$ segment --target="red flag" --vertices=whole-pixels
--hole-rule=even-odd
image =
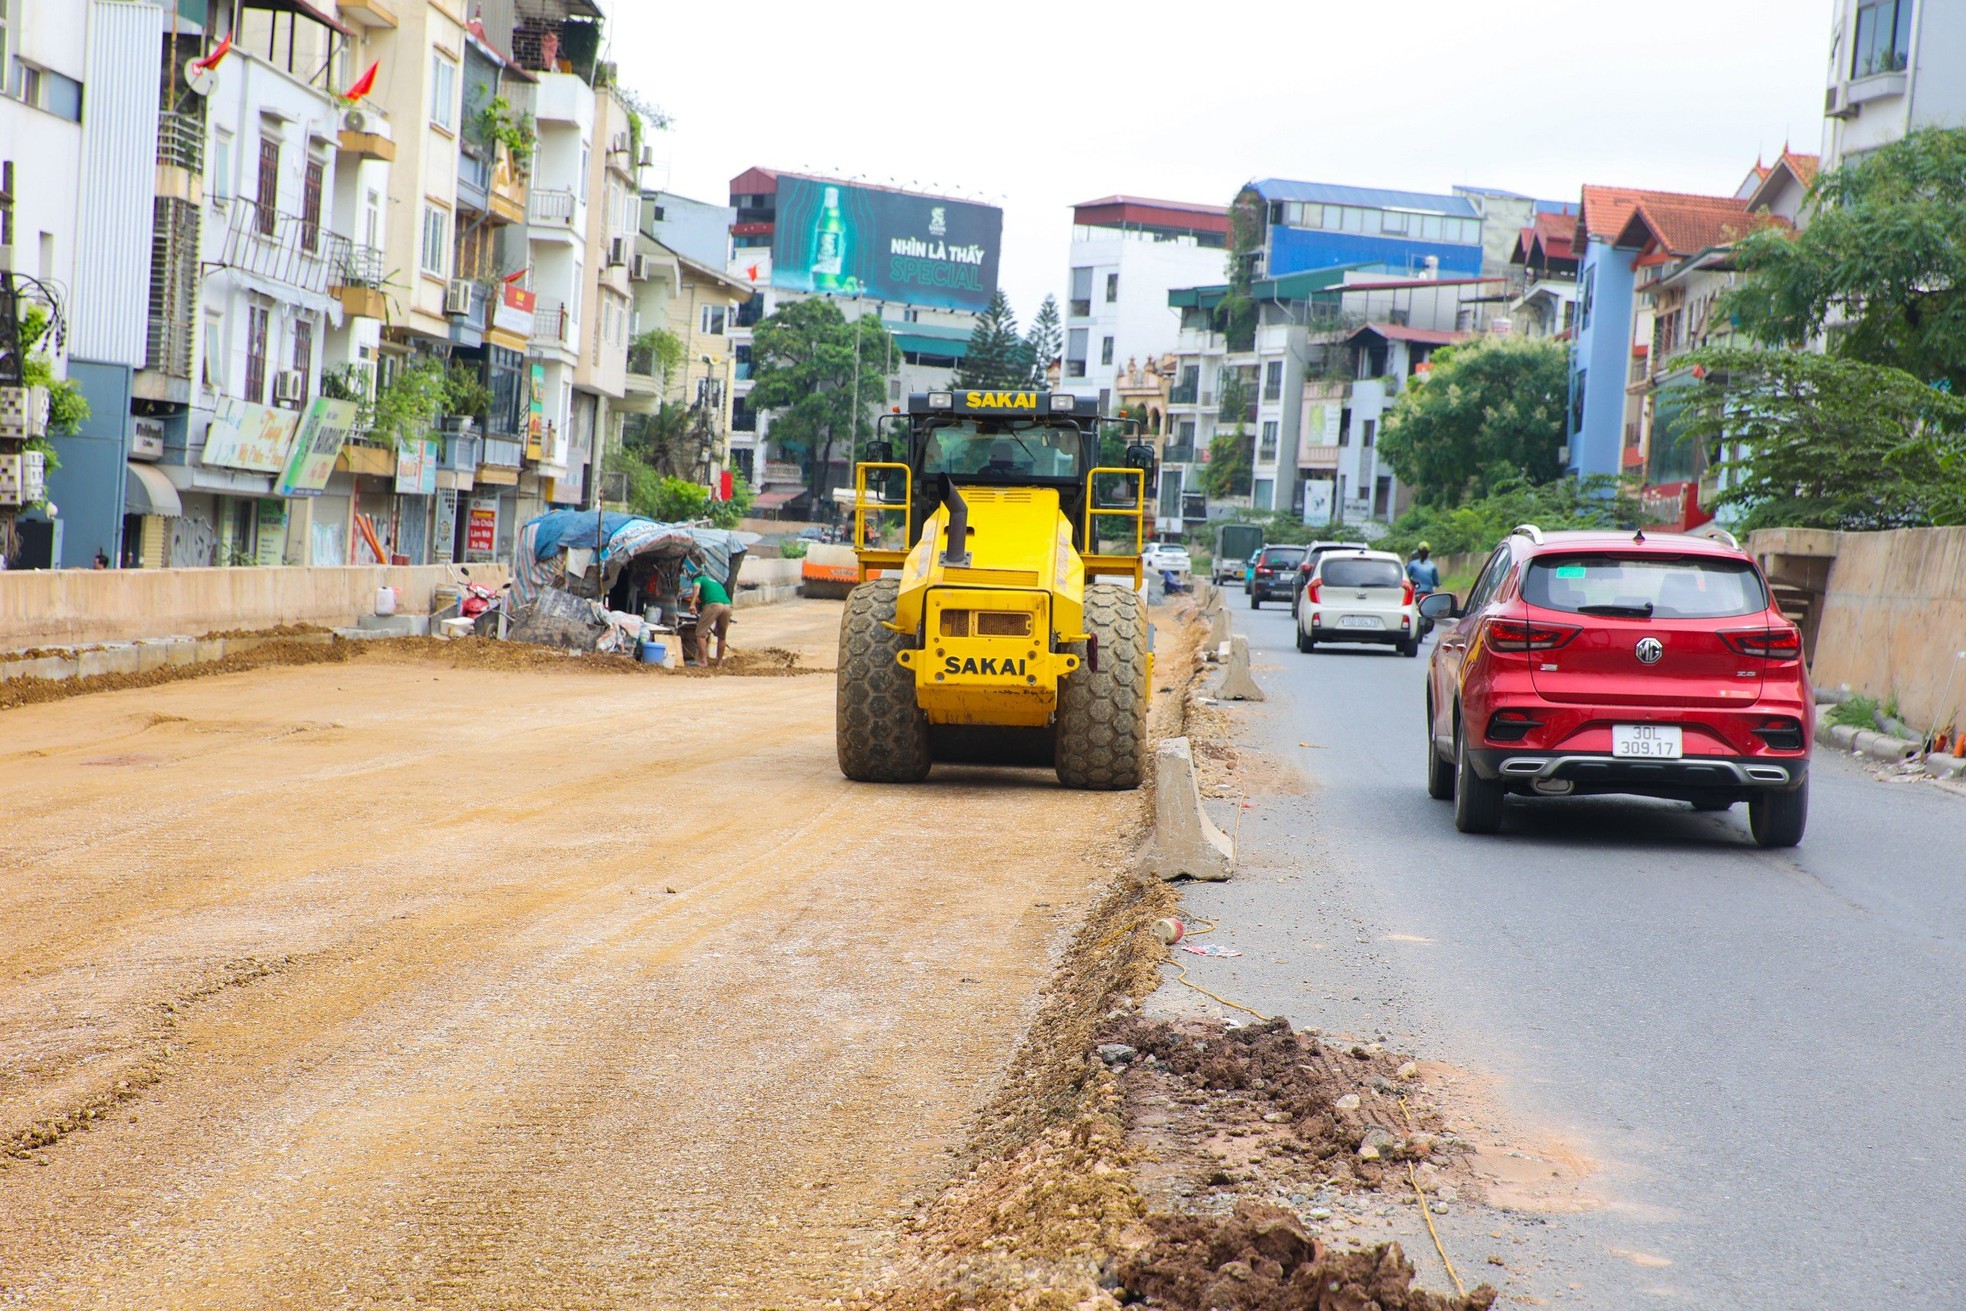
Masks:
[[[229,33],[209,54],[192,62],[191,66],[200,69],[215,69],[229,51],[233,43],[232,37]]]
[[[523,267],[504,277],[502,281],[508,285],[516,283],[523,279],[529,271],[529,266]]]
[[[755,263],[747,267],[747,275],[750,281],[756,282],[759,275],[759,266]]]
[[[379,67],[379,61],[375,61],[359,79],[344,92],[342,98],[351,101],[359,100],[369,95],[373,90]]]

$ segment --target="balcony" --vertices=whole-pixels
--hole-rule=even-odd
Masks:
[[[203,200],[203,164],[204,124],[198,117],[165,111],[159,115],[155,195],[201,205]]]
[[[457,197],[459,205],[481,213],[488,212],[494,165],[488,155],[475,154],[469,149],[459,151],[457,178]]]
[[[264,208],[249,198],[235,197],[229,205],[229,225],[218,264],[270,282],[317,293],[326,293],[332,273],[342,265],[352,243],[322,226],[321,222]]]
[[[534,188],[529,195],[527,208],[527,220],[532,227],[573,236],[579,236],[576,223],[578,207],[575,193],[569,189]]]
[[[1191,405],[1197,403],[1198,389],[1198,383],[1181,383],[1173,386],[1170,390],[1169,403],[1179,405]]]
[[[516,440],[486,437],[482,439],[482,452],[479,463],[483,466],[516,470],[521,467],[524,454],[523,442]]]
[[[1190,442],[1167,445],[1163,452],[1163,461],[1167,463],[1190,463],[1196,460],[1196,451],[1194,445]]]
[[[383,265],[383,253],[376,248],[349,243],[329,277],[329,285],[348,316],[387,320],[388,306],[383,286],[386,275]]]
[[[531,339],[534,345],[572,350],[575,345],[575,330],[572,316],[564,302],[541,297],[536,303],[534,311],[534,325]]]
[[[450,472],[474,473],[480,462],[482,438],[475,434],[450,434],[442,442],[437,465],[439,470]]]
[[[1068,317],[1079,318],[1091,317],[1091,301],[1087,299],[1073,299],[1068,304]]]

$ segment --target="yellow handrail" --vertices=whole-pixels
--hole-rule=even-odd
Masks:
[[[866,512],[871,509],[876,515],[897,510],[902,514],[904,545],[908,527],[912,522],[912,470],[907,464],[892,462],[862,462],[856,464],[853,545],[856,550],[865,549],[868,541],[865,529]],[[867,472],[876,469],[897,469],[902,471],[904,478],[904,498],[898,506],[885,501],[877,501],[870,504],[867,500]]]
[[[1146,496],[1145,491],[1145,471],[1136,467],[1096,467],[1088,474],[1085,508],[1084,539],[1086,554],[1097,554],[1093,528],[1095,519],[1102,517],[1133,518],[1136,525],[1136,541],[1133,554],[1137,557],[1144,548]],[[1096,506],[1096,480],[1102,474],[1118,474],[1132,477],[1136,484],[1136,497],[1133,508],[1118,507],[1102,508]]]

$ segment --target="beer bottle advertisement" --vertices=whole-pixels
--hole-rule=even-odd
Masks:
[[[777,179],[772,237],[772,284],[788,290],[855,296],[974,312],[986,304],[996,285],[1003,213],[997,207],[943,197],[862,186],[826,179],[780,174]]]

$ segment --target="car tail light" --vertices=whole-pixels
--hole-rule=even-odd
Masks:
[[[1485,640],[1490,649],[1507,652],[1526,652],[1559,648],[1571,641],[1580,630],[1573,626],[1542,622],[1506,619],[1491,619],[1486,626]]]
[[[1304,600],[1315,605],[1320,602],[1321,581],[1314,579],[1308,583],[1305,589]]]
[[[1258,566],[1255,571],[1257,576],[1270,576],[1273,572],[1269,567]]]
[[[1523,712],[1504,710],[1496,713],[1489,722],[1486,732],[1487,740],[1512,743],[1522,741],[1531,731],[1539,726],[1539,722]]]
[[[1802,726],[1797,719],[1777,717],[1765,720],[1752,731],[1771,749],[1785,751],[1800,751],[1804,745]]]
[[[1416,589],[1411,579],[1406,579],[1402,585],[1402,605],[1410,605],[1415,602],[1416,594]]]
[[[1799,630],[1790,624],[1760,628],[1721,631],[1718,635],[1729,648],[1742,655],[1772,660],[1792,660],[1800,658],[1802,646]]]

